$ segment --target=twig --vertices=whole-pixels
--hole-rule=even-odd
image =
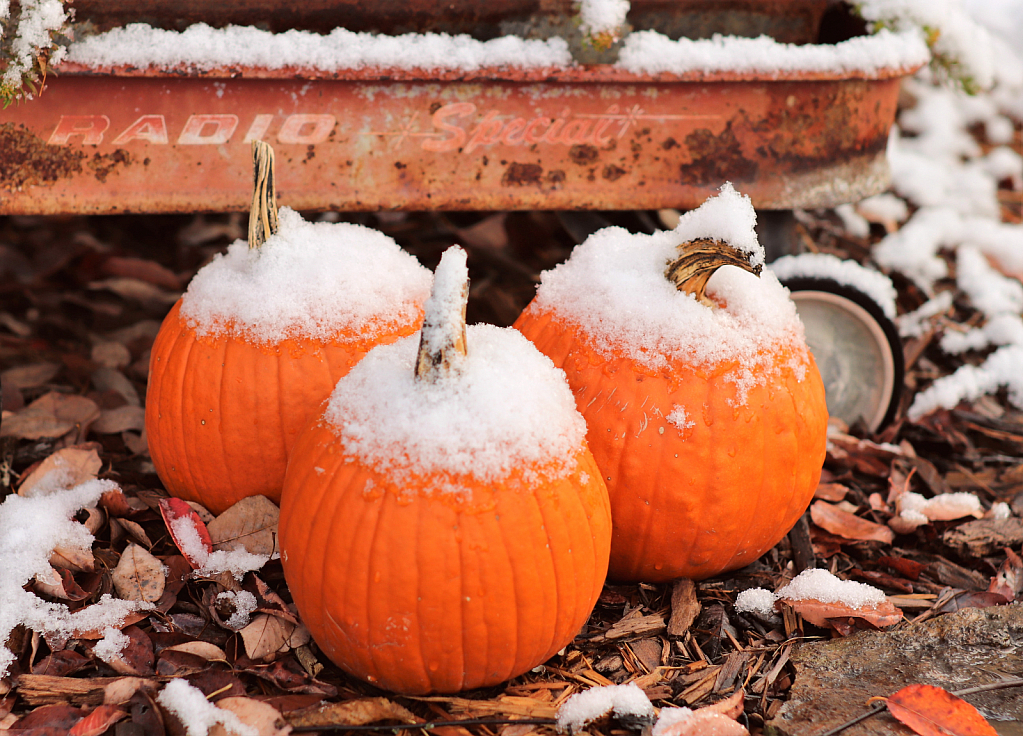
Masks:
[[[547,718],[525,719],[501,718],[481,718],[473,719],[424,722],[423,723],[384,725],[375,724],[353,725],[338,724],[332,725],[300,726],[292,729],[292,733],[319,731],[335,731],[339,730],[352,731],[394,731],[414,729],[430,730],[435,728],[456,726],[457,727],[517,724],[515,725],[542,725],[553,726],[557,724],[557,720]]]
[[[1023,678],[1012,678],[989,684],[955,691],[950,691],[952,695],[959,697],[972,694],[1014,687],[1023,687]],[[817,735],[819,736],[833,736],[877,714],[886,709],[886,702],[875,703],[871,710],[834,728]]]

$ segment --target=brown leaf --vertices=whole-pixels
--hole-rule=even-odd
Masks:
[[[843,500],[849,491],[848,487],[839,483],[833,483],[819,482],[814,494],[814,498],[832,502],[838,502]]]
[[[972,705],[939,687],[918,684],[905,687],[886,699],[887,708],[894,717],[922,736],[997,736],[997,732]]]
[[[158,601],[163,594],[166,582],[166,577],[163,563],[142,547],[135,544],[128,544],[117,565],[111,573],[111,579],[119,597],[126,600],[138,600],[150,602]]]
[[[100,367],[91,374],[91,381],[99,392],[111,392],[122,399],[128,404],[137,407],[141,405],[141,400],[133,383],[121,372],[112,368]],[[113,406],[106,406],[103,408],[113,408]]]
[[[726,716],[734,720],[738,718],[744,711],[745,691],[740,687],[729,697],[710,705],[701,708],[696,712],[715,712]]]
[[[54,363],[45,362],[18,366],[5,370],[0,374],[0,378],[4,383],[8,383],[20,390],[36,388],[45,385],[60,372],[61,365]]]
[[[37,592],[63,600],[80,601],[87,599],[91,596],[79,586],[72,575],[68,570],[55,570],[51,567],[51,574],[43,580],[37,575],[32,585]]]
[[[111,256],[102,265],[103,272],[111,276],[133,278],[174,291],[181,289],[181,279],[172,271],[154,261],[140,258]]]
[[[1009,602],[1013,601],[1023,590],[1023,559],[1010,549],[1005,549],[1007,557],[999,569],[998,573],[992,578],[988,591],[1003,596]]]
[[[128,643],[117,657],[112,658],[107,664],[119,674],[128,675],[145,675],[152,674],[155,659],[153,643],[149,636],[136,625],[126,626],[122,631],[128,638]]]
[[[93,346],[91,350],[90,357],[93,362],[105,367],[116,369],[120,369],[128,366],[131,362],[132,356],[130,351],[124,344],[115,341],[99,342]]]
[[[289,643],[297,628],[295,624],[275,616],[260,614],[253,618],[251,622],[239,632],[243,640],[245,651],[248,657],[256,661],[272,661],[278,653],[286,651],[290,648]]]
[[[701,609],[696,596],[696,586],[692,580],[683,578],[676,581],[673,587],[671,602],[671,613],[666,632],[671,636],[681,636],[688,630],[699,614]]]
[[[79,653],[72,650],[59,650],[50,654],[34,664],[32,668],[32,675],[45,675],[57,677],[61,677],[76,673],[92,665],[92,660]]]
[[[99,417],[92,425],[92,431],[101,434],[114,434],[132,430],[141,431],[145,425],[145,409],[138,406],[125,405],[114,409],[102,411]]]
[[[214,550],[231,550],[241,547],[252,554],[271,556],[276,550],[277,529],[280,512],[277,506],[265,496],[257,495],[244,498],[230,507],[208,524],[208,529]]]
[[[212,543],[207,528],[195,510],[187,503],[180,499],[172,497],[159,500],[159,508],[171,536],[176,545],[194,570],[202,566],[202,562],[196,559],[186,551],[187,543],[183,543],[175,532],[174,527],[174,522],[179,519],[187,519],[194,528],[202,545],[208,553],[212,552]]]
[[[748,736],[750,731],[727,716],[702,708],[694,712],[688,717],[661,731],[662,736]]]
[[[342,726],[358,726],[387,721],[394,721],[407,724],[416,723],[418,719],[407,709],[385,698],[367,698],[340,703],[334,703],[316,706],[289,714],[287,719],[294,728]]]
[[[58,546],[51,553],[49,559],[50,564],[58,568],[78,572],[93,572],[95,568],[95,558],[91,549],[86,549]]]
[[[85,430],[99,416],[100,411],[96,403],[86,397],[55,392],[49,392],[12,416],[6,417],[0,429],[0,436],[8,436],[26,439],[58,438],[76,429]]]
[[[255,728],[257,736],[285,736],[291,732],[293,727],[285,721],[280,712],[269,704],[248,697],[225,697],[217,701],[217,707],[235,714],[246,725]],[[225,728],[222,724],[218,723],[209,729],[208,736],[226,736],[233,733]]]
[[[830,619],[846,619],[850,618],[864,621],[872,627],[881,628],[893,625],[902,620],[902,611],[886,601],[873,607],[856,608],[844,603],[836,602],[824,602],[812,599],[797,600],[782,598],[779,602],[790,606],[809,623],[824,628],[836,628]]]
[[[102,467],[102,462],[95,448],[86,449],[69,447],[54,452],[37,465],[34,470],[24,478],[18,490],[19,495],[27,497],[46,495],[55,491],[71,488],[96,478]]]
[[[68,736],[100,736],[104,733],[115,723],[128,716],[127,712],[114,705],[101,705],[96,708],[77,723],[68,731]]]
[[[155,694],[160,686],[157,681],[149,679],[131,676],[114,678],[103,686],[103,703],[107,705],[117,705],[127,703],[141,689]]]
[[[198,640],[185,642],[162,649],[162,652],[174,651],[183,652],[197,656],[208,661],[226,661],[227,656],[223,649],[211,643]]]
[[[153,546],[153,542],[151,541],[141,525],[128,519],[121,518],[116,520],[118,524],[122,526],[129,536],[137,542],[147,548],[151,550]]]
[[[846,539],[863,541],[870,540],[891,544],[894,540],[894,532],[886,526],[869,521],[837,508],[823,501],[817,501],[810,508],[812,521],[818,526],[833,534],[840,536]]]

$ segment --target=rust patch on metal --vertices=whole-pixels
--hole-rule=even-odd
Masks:
[[[615,181],[627,173],[625,170],[615,165],[611,164],[604,167],[602,173],[602,177],[606,180],[611,181]]]
[[[570,147],[569,152],[569,158],[575,163],[579,165],[585,165],[596,161],[599,156],[599,151],[593,145],[577,144]]]
[[[685,137],[685,143],[692,157],[692,162],[680,165],[680,176],[682,183],[701,186],[711,185],[727,181],[752,181],[756,176],[759,168],[757,162],[749,160],[743,155],[739,141],[732,129],[732,120],[717,137],[708,129],[699,129]]]
[[[117,149],[113,153],[107,154],[95,154],[88,163],[88,167],[92,170],[97,180],[101,183],[105,183],[109,174],[119,166],[124,166],[126,167],[132,163],[132,159],[130,153],[123,149]]]
[[[542,181],[543,169],[541,165],[511,162],[503,175],[501,182],[503,186],[514,186],[541,185]]]
[[[83,152],[61,146],[48,146],[44,141],[33,134],[25,125],[0,124],[0,188],[14,191],[32,185],[52,185],[60,180],[81,172],[83,159],[87,156]]]

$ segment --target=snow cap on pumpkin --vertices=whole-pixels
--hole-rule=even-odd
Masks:
[[[182,299],[181,317],[200,335],[215,335],[229,331],[265,345],[289,339],[343,340],[344,333],[368,337],[386,328],[415,322],[420,306],[429,295],[430,273],[410,254],[402,250],[392,238],[371,228],[349,223],[310,223],[288,207],[279,209],[280,229],[257,249],[250,249],[245,241],[238,240],[195,275]]]
[[[466,328],[467,355],[459,356],[451,371],[442,371],[432,380],[417,380],[415,373],[421,334],[376,347],[337,384],[324,415],[346,451],[365,464],[400,481],[404,477],[442,473],[451,476],[470,476],[484,482],[498,482],[521,470],[527,483],[534,472],[557,477],[574,471],[574,460],[583,444],[586,428],[564,374],[515,329],[475,324]],[[443,326],[462,314],[458,296],[467,276],[464,251],[452,248],[443,257],[436,276],[436,286],[425,319],[427,344],[442,344],[445,340],[444,334],[429,335],[431,323],[443,334]],[[440,490],[460,492],[460,487],[453,485]],[[431,306],[440,308],[431,318]]]
[[[759,278],[736,267],[721,267],[709,280],[707,294],[720,305],[709,308],[675,287],[664,275],[667,264],[676,257],[678,244],[701,238],[725,241],[741,251],[753,266],[762,264],[765,256],[754,231],[756,216],[749,198],[725,183],[719,195],[706,201],[700,208],[684,214],[675,230],[636,235],[618,227],[601,229],[576,248],[567,262],[543,273],[534,306],[582,329],[595,351],[606,357],[625,356],[656,370],[677,361],[704,368],[734,362],[732,374],[738,387],[740,404],[745,400],[745,391],[759,383],[774,369],[774,355],[781,349],[791,350],[798,361],[805,363],[806,352],[802,325],[787,290],[766,270]]]

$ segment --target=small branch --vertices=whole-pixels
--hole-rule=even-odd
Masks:
[[[279,228],[276,196],[274,152],[270,145],[262,141],[252,141],[252,150],[254,170],[253,196],[250,211],[248,234],[249,248],[259,248],[269,237],[277,232]]]
[[[444,376],[454,375],[461,371],[467,351],[466,342],[466,311],[469,287],[466,253],[461,247],[453,246],[445,251],[436,269],[433,290],[426,304],[419,348],[415,368],[415,376],[417,380],[434,383]]]
[[[711,307],[715,304],[705,296],[707,282],[717,269],[726,265],[732,265],[759,276],[762,270],[761,266],[752,266],[749,262],[749,256],[726,242],[707,238],[700,238],[680,244],[677,249],[679,254],[675,259],[668,262],[665,272],[665,277],[674,284],[678,290],[694,295],[701,303]]]

